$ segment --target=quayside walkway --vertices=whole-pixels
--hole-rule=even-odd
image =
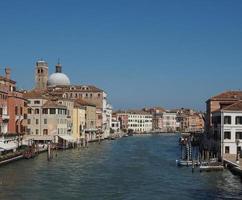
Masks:
[[[240,158],[239,157],[237,162],[236,157],[238,155],[234,154],[225,154],[223,160],[225,165],[227,165],[230,170],[237,175],[241,176],[242,178],[242,159]]]

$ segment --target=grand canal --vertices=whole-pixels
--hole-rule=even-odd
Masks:
[[[32,160],[23,160],[4,166],[0,168],[0,200],[49,200],[56,199],[60,200],[79,199],[91,199],[95,200],[100,199],[130,200],[182,199],[242,199],[242,184],[240,179],[232,174],[228,171],[220,172],[200,173],[196,170],[193,174],[190,168],[177,168],[174,161],[179,157],[178,136],[166,136],[162,135],[156,136],[149,135],[147,136],[135,136],[113,141],[105,141],[100,144],[92,144],[86,149],[77,149],[58,152],[58,156],[48,163],[45,153]]]

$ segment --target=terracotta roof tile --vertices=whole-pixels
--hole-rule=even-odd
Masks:
[[[55,101],[52,101],[50,100],[46,102],[43,106],[43,108],[64,108],[62,109],[68,108],[66,106],[59,104]]]
[[[226,91],[210,98],[212,100],[242,100],[242,91]]]
[[[75,104],[78,105],[79,104],[81,106],[91,106],[96,107],[96,105],[84,100],[80,98],[75,100]]]
[[[222,109],[220,110],[229,111],[242,111],[242,101],[239,101]]]
[[[24,98],[28,99],[43,98],[44,96],[44,92],[36,90],[31,90],[33,91],[24,92],[23,95]]]

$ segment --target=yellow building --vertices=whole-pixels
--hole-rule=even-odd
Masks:
[[[85,121],[86,112],[85,108],[77,102],[75,102],[75,103],[72,115],[73,125],[73,137],[79,142],[83,139],[85,138],[85,127],[86,119]]]

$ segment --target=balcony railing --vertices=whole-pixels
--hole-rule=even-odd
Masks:
[[[3,114],[2,116],[2,120],[9,120],[10,119],[9,115]]]

